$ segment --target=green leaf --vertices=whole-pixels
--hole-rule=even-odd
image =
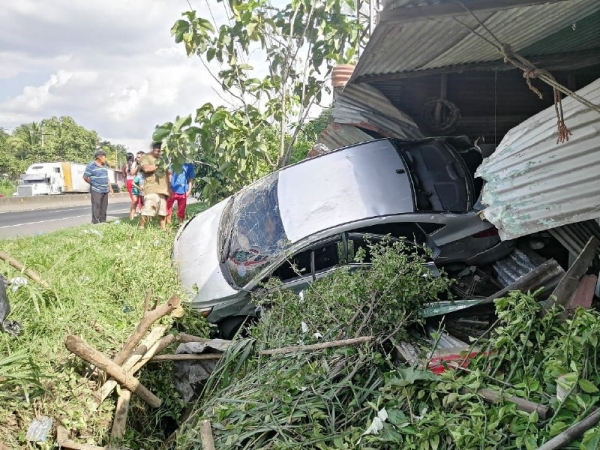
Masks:
[[[589,381],[584,379],[580,379],[578,383],[580,387],[584,392],[589,393],[595,393],[599,392],[599,390],[593,383]]]
[[[153,141],[157,142],[162,141],[168,137],[172,130],[173,124],[169,122],[157,127],[153,133],[152,137]]]
[[[180,117],[177,118],[173,127],[174,132],[178,132],[180,131],[182,127],[188,126],[190,125],[192,121],[191,114],[184,117],[178,118]]]

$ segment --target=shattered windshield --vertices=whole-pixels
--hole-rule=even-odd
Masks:
[[[279,211],[277,190],[278,184],[278,173],[273,173],[234,196],[233,205],[224,212],[228,213],[223,217],[222,232],[227,233],[223,240],[225,244],[222,249],[222,260],[235,284],[239,287],[243,287],[276,256],[280,254],[287,247],[289,242],[283,226]]]

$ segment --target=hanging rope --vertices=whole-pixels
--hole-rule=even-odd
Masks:
[[[453,19],[472,33],[481,38],[497,49],[504,57],[505,62],[509,63],[523,71],[523,75],[530,90],[536,94],[541,100],[543,97],[542,93],[532,84],[532,78],[539,78],[553,88],[555,110],[557,118],[558,136],[557,143],[567,142],[572,134],[565,124],[562,103],[561,93],[568,95],[596,112],[600,113],[600,106],[594,104],[560,84],[549,71],[542,69],[538,69],[533,63],[512,50],[510,46],[502,42],[474,13],[459,0],[456,0],[479,24],[491,37],[493,41],[483,35],[462,22],[455,18]]]

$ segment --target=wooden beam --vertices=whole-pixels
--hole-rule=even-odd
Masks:
[[[546,311],[556,304],[566,307],[577,287],[580,280],[587,271],[596,256],[596,252],[600,245],[600,241],[594,235],[588,241],[586,245],[578,257],[568,270],[554,290],[550,298],[544,307],[544,311]]]
[[[442,74],[460,73],[482,71],[501,71],[516,70],[516,67],[511,64],[507,63],[501,58],[496,61],[462,64],[422,70],[412,70],[404,72],[396,72],[384,74],[360,75],[352,82],[356,84],[403,80],[431,76],[438,76]],[[593,65],[600,64],[600,48],[595,49],[550,55],[531,57],[527,58],[535,65],[546,70],[557,71],[576,70],[576,69]]]
[[[442,2],[420,6],[403,7],[395,8],[386,8],[380,14],[380,23],[403,23],[430,19],[456,16],[460,15],[469,14],[464,7],[473,12],[482,11],[492,11],[560,2],[569,0],[464,0],[461,2],[456,1],[448,2]]]

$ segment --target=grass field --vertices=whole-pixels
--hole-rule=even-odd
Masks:
[[[97,387],[97,379],[85,377],[86,365],[69,353],[63,344],[68,334],[78,335],[108,356],[114,356],[139,322],[145,291],[151,289],[155,298],[162,302],[181,290],[170,258],[175,229],[163,233],[153,225],[142,231],[136,229],[136,223],[125,220],[117,223],[79,227],[33,237],[1,241],[2,250],[34,270],[52,286],[52,292],[44,291],[33,282],[7,293],[12,307],[10,319],[19,321],[25,329],[16,339],[0,332],[0,424],[0,440],[10,448],[26,448],[25,435],[31,420],[37,416],[48,415],[71,431],[79,443],[105,444],[111,426],[115,402],[113,397],[96,412],[90,412],[91,395]],[[164,421],[176,423],[183,405],[172,385],[169,365],[152,365],[142,371],[141,380],[163,400],[163,406],[153,412],[137,399],[132,402],[126,445],[131,448],[156,448],[165,438]],[[188,332],[205,333],[207,329],[202,319],[194,320],[184,317]],[[8,279],[24,276],[0,260],[0,273]],[[53,434],[45,443],[34,448],[53,448]],[[192,212],[202,209],[203,205],[193,205]]]

